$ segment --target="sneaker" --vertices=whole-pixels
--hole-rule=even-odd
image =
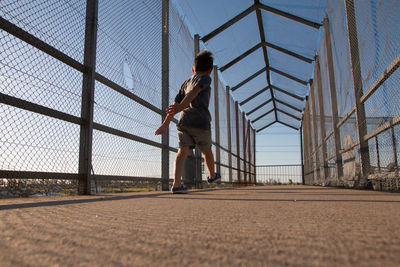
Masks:
[[[215,174],[217,175],[213,178],[209,178],[207,179],[208,183],[219,182],[221,179],[221,175],[218,173]]]
[[[171,193],[174,194],[186,194],[188,193],[188,189],[186,187],[183,186],[179,187],[171,188]]]

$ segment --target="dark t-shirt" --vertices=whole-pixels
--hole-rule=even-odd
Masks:
[[[211,80],[210,76],[205,74],[194,74],[186,81],[182,85],[180,90],[175,98],[175,102],[180,103],[188,93],[192,90],[197,86],[201,86],[201,90],[194,100],[190,103],[188,107],[181,112],[178,121],[178,126],[184,126],[198,128],[207,130],[211,128],[211,115],[208,109],[210,99],[211,87],[210,89]]]

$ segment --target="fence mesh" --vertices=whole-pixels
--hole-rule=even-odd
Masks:
[[[319,76],[314,78],[314,82],[319,81],[323,88],[313,88],[322,91],[323,116],[325,120],[325,141],[314,137],[313,132],[319,123],[305,116],[302,124],[311,126],[303,128],[304,134],[312,137],[303,139],[308,148],[305,149],[305,161],[306,177],[315,172],[319,167],[308,163],[322,158],[315,158],[315,154],[322,153],[315,143],[325,145],[327,149],[325,166],[329,169],[327,179],[312,180],[306,179],[307,183],[343,185],[353,187],[371,187],[381,190],[399,190],[398,159],[398,127],[400,110],[398,104],[400,96],[398,86],[400,79],[399,63],[400,59],[400,30],[398,26],[400,18],[399,13],[400,3],[395,1],[366,1],[356,0],[336,1],[328,0],[328,20],[323,33],[325,37],[318,50],[319,65],[321,70]],[[310,109],[310,114],[310,118],[314,115]],[[309,96],[308,103],[313,100]]]
[[[93,115],[92,154],[90,161],[90,174],[82,174],[83,161],[80,151],[85,143],[80,133],[87,122],[81,113],[84,84],[87,74],[84,64],[87,2],[82,0],[54,1],[5,1],[0,2],[0,16],[5,23],[1,25],[0,37],[0,191],[2,196],[20,196],[60,194],[77,194],[82,175],[90,175],[91,193],[136,190],[141,187],[147,190],[159,190],[163,166],[168,165],[169,179],[173,178],[174,160],[178,145],[175,123],[171,123],[169,131],[169,161],[163,163],[161,137],[153,135],[155,130],[161,123],[162,105],[162,1],[98,1],[95,68]],[[239,155],[243,173],[245,162],[249,165],[249,158],[254,157],[253,141],[251,134],[247,142],[248,148],[245,156],[243,135],[247,122],[243,126],[242,117],[238,118],[240,136],[236,136],[235,100],[229,95],[230,117],[227,113],[226,85],[219,74],[217,83],[219,115],[216,119],[213,93],[209,106],[213,119],[219,121],[219,129],[212,123],[213,152],[220,146],[220,167],[225,181],[238,182],[237,161]],[[181,85],[191,74],[195,44],[194,35],[176,3],[169,1],[169,103],[172,103]],[[231,150],[227,141],[228,130],[231,135]],[[216,143],[216,130],[223,137]],[[238,139],[241,153],[236,153]],[[209,174],[204,169],[203,180]],[[247,172],[254,172],[248,165]],[[233,154],[231,163],[228,154]],[[232,178],[228,176],[232,168]],[[204,43],[199,46],[204,50]],[[228,119],[231,125],[229,130]]]

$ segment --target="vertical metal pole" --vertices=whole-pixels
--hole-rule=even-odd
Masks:
[[[350,53],[352,71],[353,81],[353,85],[356,109],[356,122],[358,133],[358,139],[360,146],[360,154],[361,176],[360,186],[365,186],[367,182],[369,171],[370,173],[370,161],[368,141],[365,140],[364,137],[367,133],[367,128],[365,114],[365,109],[364,105],[360,100],[363,94],[363,90],[361,72],[360,60],[359,51],[358,47],[359,47],[357,35],[357,29],[355,15],[354,4],[354,0],[345,0],[346,9],[346,13],[348,33]]]
[[[226,103],[227,123],[227,129],[228,137],[227,135],[228,141],[228,161],[229,171],[228,169],[229,175],[229,183],[232,183],[232,149],[231,130],[231,120],[230,101],[230,97],[229,90],[230,90],[229,86],[226,86],[225,96],[226,98]]]
[[[303,121],[302,123],[299,130],[300,136],[301,155],[301,163],[302,179],[302,185],[305,185],[304,168],[304,157],[303,153],[304,155],[303,144]]]
[[[216,172],[221,173],[220,144],[220,135],[219,114],[219,109],[218,80],[218,70],[217,66],[214,66],[213,71],[214,77],[213,81],[214,85],[214,106],[215,116],[214,120],[215,126],[216,149]]]
[[[200,51],[200,38],[199,34],[195,34],[194,37],[194,56],[196,56]]]
[[[194,165],[195,173],[195,177],[193,177],[195,186],[197,188],[202,188],[202,180],[201,163],[202,157],[201,152],[200,150],[196,148],[193,154],[193,150],[190,150],[190,155],[195,158],[194,162],[195,166]],[[200,37],[198,34],[194,34],[194,58],[200,51]]]
[[[161,69],[162,73],[161,75],[162,81],[162,121],[166,118],[166,109],[169,104],[169,0],[162,0],[162,63]],[[166,134],[162,135],[162,140],[163,149],[162,147],[161,168],[161,180],[162,190],[169,190],[169,131],[167,131]]]
[[[327,18],[323,19],[324,33],[325,31],[324,37],[326,54],[327,58],[329,78],[330,91],[331,95],[332,117],[332,123],[334,134],[335,143],[336,163],[336,174],[338,179],[341,179],[343,175],[343,167],[342,156],[340,153],[341,143],[340,136],[340,132],[337,127],[338,121],[338,116],[337,99],[335,81],[335,76],[333,62],[332,50],[330,34],[329,22]]]
[[[307,152],[306,157],[307,163],[306,180],[306,184],[312,184],[312,180],[314,175],[312,164],[313,166],[312,156],[311,158],[312,149],[312,145],[311,126],[310,105],[310,98],[307,98],[306,105],[305,115],[306,121],[307,122],[305,126],[306,126],[305,131],[306,129],[305,139],[307,142],[306,148]]]
[[[257,184],[257,175],[256,158],[256,133],[255,129],[252,129],[253,137],[253,164],[254,168],[253,166],[254,174],[254,183]]]
[[[399,165],[399,162],[398,164],[397,149],[396,137],[395,135],[394,128],[393,125],[391,129],[392,137],[392,144],[394,156],[394,160],[396,167],[397,170]]]
[[[313,150],[315,151],[316,165],[315,164],[317,175],[317,180],[320,180],[319,160],[318,141],[318,130],[316,114],[315,94],[315,83],[313,83],[310,90],[312,115],[313,131],[314,146]]]
[[[246,125],[245,114],[246,113],[242,112],[242,124],[243,142],[243,154],[244,176],[244,183],[248,183],[247,178],[246,154]]]
[[[238,103],[239,102],[235,101],[235,114],[236,132],[236,136],[237,154],[237,168],[238,178],[238,182],[241,183],[241,176],[240,151],[240,144],[239,125],[239,112]]]
[[[314,79],[316,79],[316,84],[318,88],[317,92],[318,94],[319,111],[320,115],[320,133],[322,145],[322,156],[323,178],[325,182],[328,177],[328,173],[327,154],[327,148],[325,140],[326,132],[325,128],[325,124],[324,105],[323,100],[322,85],[320,69],[319,57],[318,56],[316,57],[315,66]],[[315,93],[315,88],[314,91]]]
[[[380,173],[381,169],[380,164],[380,159],[379,148],[378,139],[376,135],[375,137],[375,143],[377,159],[377,164],[378,170]]]
[[[247,124],[247,136],[248,144],[247,142],[248,147],[247,151],[248,165],[248,179],[249,183],[252,183],[252,171],[251,173],[252,168],[251,159],[252,159],[251,154],[251,146],[250,129],[250,122],[248,119]]]
[[[82,123],[80,127],[80,138],[79,161],[79,170],[80,178],[78,184],[78,194],[82,195],[83,194],[89,195],[91,192],[90,184],[91,180],[92,154],[93,128],[94,102],[95,78],[97,31],[98,3],[97,0],[87,0],[86,9],[85,43],[84,50],[84,65],[86,70],[83,74],[82,99],[81,108],[81,113]]]

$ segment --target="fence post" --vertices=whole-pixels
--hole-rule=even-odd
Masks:
[[[363,94],[363,87],[362,82],[360,61],[358,45],[357,30],[355,15],[354,4],[354,0],[345,0],[346,8],[345,7],[347,21],[348,35],[349,46],[353,80],[353,85],[356,109],[356,122],[358,134],[358,139],[360,146],[360,152],[361,178],[361,186],[365,186],[367,182],[369,171],[370,173],[370,161],[368,141],[365,140],[364,137],[367,133],[367,129],[364,104],[360,100]]]
[[[343,176],[343,167],[342,156],[340,153],[341,143],[340,136],[340,132],[337,126],[338,122],[338,116],[337,99],[335,81],[335,77],[333,63],[332,49],[331,42],[330,33],[329,22],[326,17],[323,21],[324,33],[325,31],[324,37],[325,47],[327,59],[328,66],[329,80],[330,91],[331,95],[332,117],[332,123],[334,134],[335,144],[336,166],[336,171],[337,179],[341,179]]]
[[[324,104],[323,101],[322,85],[320,67],[319,57],[318,56],[316,57],[315,66],[314,79],[316,79],[316,84],[318,88],[317,93],[318,91],[318,98],[320,118],[320,135],[322,144],[322,156],[323,178],[325,182],[328,177],[328,173],[327,154],[327,148],[325,140],[326,135],[325,124]]]
[[[243,112],[241,112],[242,116],[242,124],[243,142],[243,169],[244,179],[244,183],[247,184],[247,174],[246,157],[246,126],[245,113]]]
[[[239,124],[239,112],[238,103],[239,102],[235,101],[235,114],[236,132],[236,136],[237,154],[237,167],[238,179],[238,183],[241,183],[241,173],[240,168],[241,170],[240,157],[240,143]]]
[[[162,74],[161,73],[162,83],[162,121],[166,118],[166,109],[169,104],[169,0],[162,0],[162,64],[161,68]],[[163,147],[162,146],[161,169],[161,180],[162,190],[169,190],[169,130],[164,134],[163,134],[161,139]]]
[[[219,113],[219,105],[218,84],[218,70],[217,66],[214,66],[213,68],[214,80],[213,78],[214,88],[214,106],[215,116],[214,120],[215,126],[216,149],[216,172],[221,173],[221,169],[220,148],[220,134]]]
[[[228,137],[227,135],[228,141],[228,161],[229,171],[228,169],[229,175],[229,183],[232,183],[232,146],[231,141],[232,143],[231,136],[231,124],[230,97],[229,90],[230,90],[229,86],[226,86],[225,95],[226,93],[226,103],[227,123],[227,131]]]
[[[257,170],[256,165],[256,133],[255,129],[252,129],[253,137],[253,163],[254,179],[254,183],[257,184],[257,175],[256,168]]]
[[[397,171],[398,169],[398,162],[397,151],[397,147],[396,138],[394,130],[394,126],[392,126],[391,129],[392,139],[392,143],[394,156],[394,160],[396,168]]]
[[[305,183],[304,166],[304,156],[303,139],[303,132],[302,134],[303,128],[303,121],[305,120],[303,120],[300,127],[299,131],[300,137],[301,154],[301,162],[302,178],[302,185],[306,184]]]
[[[248,138],[248,154],[248,175],[249,179],[248,179],[251,184],[252,182],[252,174],[251,169],[252,171],[252,167],[251,160],[252,162],[251,147],[251,139],[250,135],[251,131],[250,121],[248,119],[247,124],[248,129],[247,131],[248,135],[247,140]]]
[[[193,153],[193,150],[190,150],[190,152],[189,156],[193,157],[194,161],[195,178],[194,176],[191,180],[194,180],[194,184],[196,188],[202,188],[202,172],[201,168],[202,160],[202,155],[200,150],[196,148],[195,148]],[[200,37],[197,33],[194,36],[194,58],[200,51]]]
[[[306,153],[306,176],[310,177],[310,175],[314,176],[314,172],[310,171],[314,168],[312,168],[312,164],[313,164],[311,155],[312,153],[312,144],[311,140],[312,140],[311,132],[311,128],[310,107],[310,99],[311,98],[307,97],[305,111],[305,121],[306,119],[305,132],[304,137],[306,141],[306,143],[305,147],[307,152]],[[311,179],[306,179],[309,180],[304,182],[310,184],[311,184]]]
[[[377,165],[379,173],[381,171],[380,162],[379,146],[378,142],[378,138],[379,137],[375,136],[375,144],[377,159]]]
[[[315,183],[315,178],[318,180],[319,180],[320,171],[319,170],[319,160],[318,141],[318,132],[316,118],[315,90],[315,83],[313,82],[310,89],[312,115],[313,131],[314,146],[313,150],[315,151],[315,166],[314,173],[316,169],[317,176],[318,177],[314,177],[314,181]]]
[[[80,127],[80,138],[79,161],[79,174],[80,176],[78,184],[78,194],[82,195],[83,194],[89,195],[91,192],[91,185],[92,152],[93,130],[94,101],[95,79],[96,53],[97,37],[98,0],[87,0],[86,5],[86,18],[85,35],[84,58],[84,65],[86,70],[83,74],[81,113],[82,123]]]

